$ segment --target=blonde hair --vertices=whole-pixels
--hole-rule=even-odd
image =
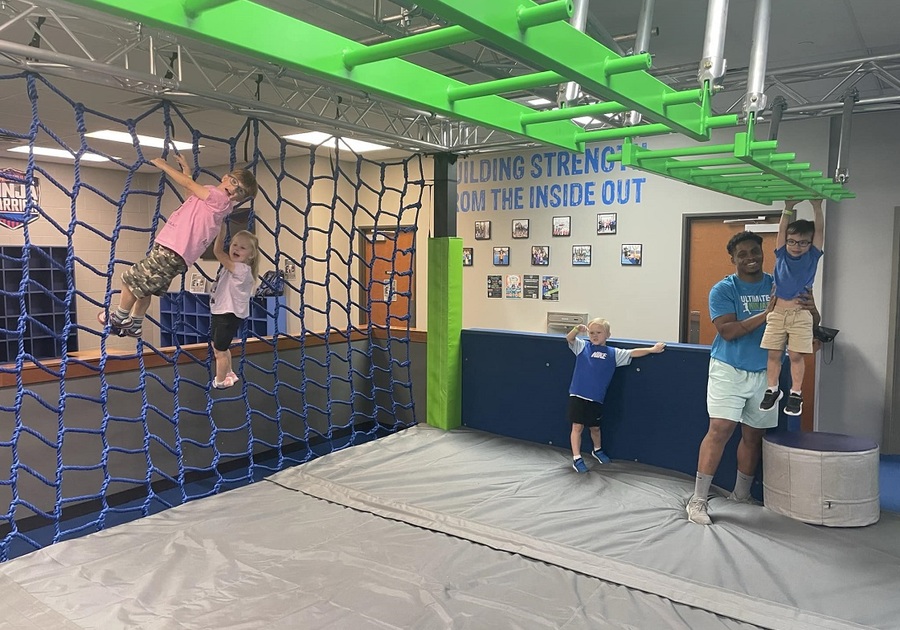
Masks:
[[[598,318],[591,319],[587,325],[588,329],[592,325],[596,324],[602,326],[609,337],[610,333],[610,325],[609,321],[603,318]]]
[[[259,261],[259,252],[258,239],[256,235],[246,230],[243,230],[236,233],[232,236],[232,242],[239,238],[245,239],[250,245],[252,250],[252,254],[247,263],[250,267],[254,280],[258,279]]]

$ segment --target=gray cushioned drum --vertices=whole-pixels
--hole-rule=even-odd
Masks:
[[[879,447],[873,440],[839,434],[820,432],[785,432],[768,434],[763,440],[763,481],[765,506],[775,512],[809,523],[840,527],[864,526],[877,522],[880,515],[879,488]]]

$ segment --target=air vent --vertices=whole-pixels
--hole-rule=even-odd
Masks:
[[[20,137],[4,133],[0,133],[0,144],[9,145],[19,145],[27,143],[27,139],[20,138]]]

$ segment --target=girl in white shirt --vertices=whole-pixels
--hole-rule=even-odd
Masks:
[[[213,250],[221,265],[210,300],[211,322],[211,335],[216,363],[216,372],[212,384],[214,388],[220,389],[229,388],[240,380],[232,369],[231,343],[243,322],[250,314],[250,302],[258,275],[259,259],[258,238],[249,231],[241,231],[233,235],[228,250],[223,246],[228,226],[224,223],[214,243]]]

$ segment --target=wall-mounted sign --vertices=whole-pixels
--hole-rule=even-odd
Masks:
[[[22,171],[10,168],[0,168],[0,225],[10,229],[22,228],[26,224],[38,219],[40,215],[34,208],[39,202],[39,181],[36,177],[32,179],[31,188],[31,194],[33,205],[30,209],[27,205],[26,186],[26,174]]]

